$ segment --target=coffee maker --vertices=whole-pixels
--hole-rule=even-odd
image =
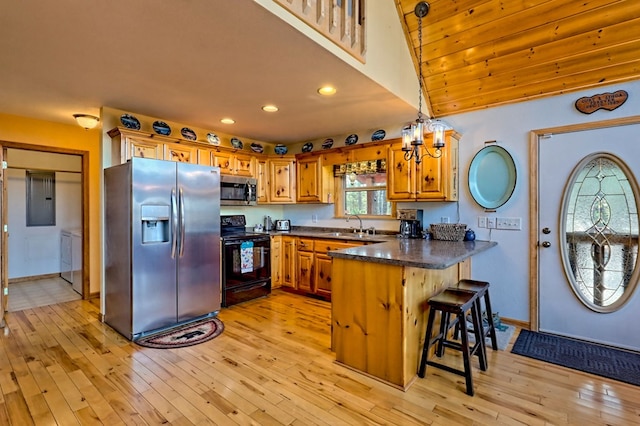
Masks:
[[[397,217],[400,221],[400,226],[399,233],[402,238],[422,238],[422,234],[423,210],[419,209],[397,209]]]

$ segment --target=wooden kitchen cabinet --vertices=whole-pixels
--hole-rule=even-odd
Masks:
[[[252,154],[246,153],[237,152],[234,154],[235,160],[235,174],[240,176],[251,177],[255,177],[255,158]]]
[[[221,174],[242,176],[249,177],[255,177],[255,165],[256,161],[254,156],[248,153],[234,152],[220,150],[216,150],[212,154],[213,165],[220,167]]]
[[[458,150],[460,135],[452,130],[445,132],[445,146],[442,150],[442,155],[438,158],[433,158],[427,155],[421,158],[421,163],[417,165],[414,159],[410,161],[405,160],[401,142],[395,142],[389,146],[387,165],[387,198],[391,201],[456,201],[458,197]],[[425,145],[430,144],[430,137],[425,137]],[[434,152],[433,148],[429,147],[430,152]],[[424,154],[424,146],[420,150]]]
[[[197,149],[194,147],[186,145],[182,145],[177,143],[168,143],[164,145],[164,159],[170,161],[189,163],[197,163]]]
[[[278,235],[272,235],[270,248],[271,252],[271,283],[272,289],[279,288],[282,286],[282,272],[283,268],[282,247],[282,236]]]
[[[274,203],[296,203],[296,161],[294,156],[283,157],[269,158],[268,165],[269,171],[268,186],[269,202]]]
[[[331,296],[332,266],[332,258],[326,254],[316,253],[314,261],[315,265],[315,293],[328,300]]]
[[[312,239],[300,238],[297,240],[296,251],[296,257],[297,289],[301,291],[312,293],[315,293],[314,284],[314,242]]]
[[[156,140],[137,133],[132,132],[119,128],[115,128],[108,132],[112,140],[112,160],[113,164],[120,164],[125,163],[129,160],[134,157],[157,159],[163,159],[163,145]]]
[[[296,279],[296,238],[292,236],[282,236],[282,287],[292,288],[293,289],[297,288]]]
[[[197,148],[197,164],[208,166],[212,166],[213,164],[212,154],[210,149]]]
[[[314,267],[315,271],[314,278],[315,295],[316,294],[330,300],[332,285],[332,258],[326,254],[330,251],[338,250],[365,244],[358,242],[350,242],[331,240],[319,240],[314,240]]]
[[[294,290],[298,293],[320,296],[326,300],[330,300],[331,296],[332,276],[332,259],[326,252],[366,244],[362,242],[356,242],[340,240],[332,240],[309,238],[301,238],[282,236],[281,251],[282,261],[282,287]],[[272,282],[274,276],[272,272]]]
[[[268,167],[268,158],[261,156],[256,158],[256,173],[257,185],[256,190],[257,202],[260,204],[265,204],[269,202],[269,180],[268,176],[269,172]]]
[[[295,203],[295,190],[296,186],[295,177],[295,158],[292,154],[291,156],[263,157],[258,157],[256,163],[256,176],[258,180],[258,185],[257,192],[259,204],[288,204]]]
[[[333,167],[328,165],[324,167],[322,156],[318,154],[310,155],[296,155],[296,163],[297,161],[296,172],[297,189],[296,199],[298,203],[332,203],[334,199],[333,188]]]
[[[309,293],[314,293],[315,291],[313,286],[314,282],[314,256],[313,252],[297,251],[296,253],[297,261],[296,270],[297,286],[297,290]]]

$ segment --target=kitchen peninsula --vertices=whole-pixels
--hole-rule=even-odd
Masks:
[[[442,289],[457,282],[460,278],[470,278],[471,257],[496,245],[494,241],[464,241],[458,242],[415,239],[398,239],[391,241],[328,252],[333,259],[332,322],[332,347],[336,354],[336,362],[375,378],[405,391],[415,379],[426,328],[427,312],[427,300]]]

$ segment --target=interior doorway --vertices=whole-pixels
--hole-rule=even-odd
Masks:
[[[640,116],[629,118],[540,130],[531,133],[531,266],[531,329],[634,350],[640,350],[640,337],[630,336],[626,325],[634,321],[640,306],[640,294],[637,290],[637,202],[636,176],[640,175],[640,161],[633,152],[640,124]],[[614,216],[629,210],[635,223],[630,229]],[[627,288],[626,300],[608,302],[604,301],[622,289]],[[633,189],[620,190],[619,181]],[[614,174],[609,174],[606,164],[613,165]],[[625,235],[632,243],[619,244]],[[616,287],[616,281],[624,281],[623,286]],[[578,190],[589,190],[578,197]],[[575,211],[575,206],[582,202],[582,207]]]
[[[86,175],[88,168],[88,152],[70,149],[0,141],[3,154],[3,160],[11,162],[11,154],[7,155],[7,151],[16,153],[25,152],[37,157],[44,158],[53,157],[48,160],[55,165],[61,158],[72,159],[78,163],[79,167],[73,168],[65,167],[58,165],[50,169],[60,171],[62,195],[64,199],[64,191],[79,183],[80,188],[78,196],[74,198],[73,202],[80,213],[79,217],[68,223],[79,232],[79,260],[81,267],[81,271],[77,276],[78,284],[76,288],[80,297],[85,299],[89,298],[88,276],[89,276],[87,255],[88,241],[88,207],[85,202],[88,194],[88,180]],[[12,233],[12,226],[9,213],[11,209],[12,198],[7,191],[10,174],[23,167],[18,165],[10,173],[7,169],[3,169],[2,188],[2,222],[4,230],[2,237],[2,292],[0,292],[0,312],[3,318],[8,306],[11,296],[9,280],[11,272],[9,265],[10,249],[13,245],[8,243],[10,238],[21,238]],[[60,270],[55,268],[54,272],[41,274],[42,269],[33,268],[35,278],[45,278],[42,284],[49,287],[42,287],[44,293],[48,292],[52,294],[52,304],[57,302],[58,293],[51,292],[51,285],[61,286]],[[60,229],[55,229],[55,236],[48,242],[44,250],[55,247],[55,264],[59,265],[60,241]],[[21,242],[31,246],[26,250],[35,255],[41,254],[37,239],[26,243],[23,235]],[[25,194],[21,194],[21,202],[24,202]],[[4,167],[11,169],[12,164],[8,164]],[[74,184],[69,184],[68,180],[75,180]],[[64,213],[69,206],[60,211]],[[68,283],[69,289],[73,285]]]

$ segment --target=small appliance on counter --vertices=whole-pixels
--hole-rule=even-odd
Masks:
[[[422,238],[423,220],[423,210],[419,209],[397,209],[397,217],[400,221],[399,233],[402,238]]]
[[[290,231],[291,227],[290,220],[276,220],[275,225],[275,230],[278,231]]]
[[[274,224],[272,220],[271,216],[268,215],[264,216],[264,227],[263,225],[264,231],[268,232],[274,229]]]

